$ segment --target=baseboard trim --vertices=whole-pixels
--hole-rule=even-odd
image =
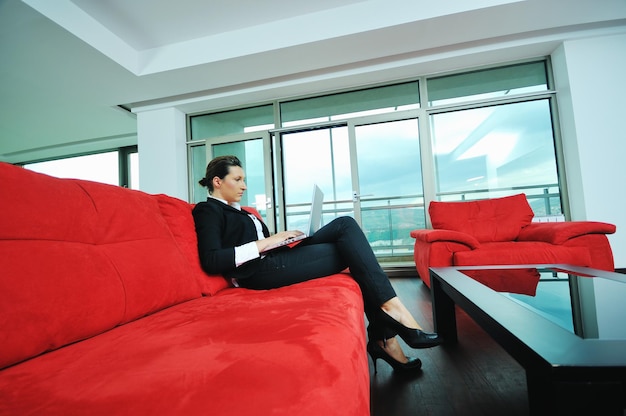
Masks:
[[[418,277],[416,269],[414,264],[402,264],[404,263],[391,264],[382,262],[381,266],[386,274],[390,277],[403,277],[416,278]]]

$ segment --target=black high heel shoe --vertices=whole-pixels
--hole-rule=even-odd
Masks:
[[[438,334],[425,332],[419,329],[409,328],[403,325],[394,319],[388,314],[381,310],[381,320],[383,325],[393,330],[412,348],[429,348],[443,344],[443,339]]]
[[[391,357],[376,341],[369,341],[367,345],[367,350],[373,360],[375,373],[377,373],[377,360],[381,359],[386,362],[396,371],[406,372],[413,371],[421,370],[422,363],[420,359],[407,357],[409,361],[405,363],[400,362]]]

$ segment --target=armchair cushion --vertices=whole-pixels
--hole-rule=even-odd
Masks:
[[[616,229],[615,225],[601,222],[587,221],[573,221],[571,222],[545,223],[534,223],[527,226],[522,229],[518,237],[518,241],[541,241],[557,245],[564,244],[567,240],[588,234],[613,234]]]
[[[530,224],[534,214],[523,193],[517,195],[478,201],[446,202],[432,201],[429,206],[429,212],[433,228],[462,232],[473,236],[480,242],[511,241],[517,239],[522,228]]]
[[[453,254],[453,265],[496,265],[519,264],[572,264],[590,268],[593,264],[589,251],[586,247],[572,247],[560,245],[554,245],[547,243],[534,241],[536,242],[502,242],[484,243],[479,250],[462,251],[458,251]]]
[[[410,235],[417,240],[429,243],[440,241],[454,242],[464,244],[472,249],[476,249],[480,247],[480,242],[470,235],[462,232],[447,230],[434,230],[419,229],[411,231]]]

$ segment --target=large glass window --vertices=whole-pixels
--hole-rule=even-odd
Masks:
[[[206,147],[203,143],[202,145],[196,145],[189,147],[188,152],[189,169],[191,177],[190,180],[190,202],[195,203],[206,200],[207,196],[206,188],[202,187],[198,182],[205,176],[207,164],[208,164],[206,153]]]
[[[406,83],[323,96],[283,102],[280,106],[282,126],[286,127],[337,120],[343,120],[351,118],[376,115],[413,109],[419,107],[419,94],[418,81]]]
[[[194,116],[190,117],[190,136],[191,140],[196,140],[222,136],[266,130],[274,128],[274,118],[273,105],[270,104],[261,106]]]
[[[57,177],[87,180],[127,187],[134,189],[139,189],[139,159],[136,147],[126,148],[107,152],[77,156],[53,160],[23,164],[24,168]]]
[[[191,202],[198,202],[206,200],[206,190],[197,183],[204,175],[207,164],[205,139],[263,131],[267,131],[274,128],[274,110],[271,104],[247,108],[193,116],[190,117],[190,130],[189,134],[191,142],[188,149],[189,171],[191,176],[189,189]]]
[[[428,78],[428,94],[429,104],[433,106],[456,104],[469,101],[501,98],[516,94],[525,94],[547,90],[548,86],[545,62],[541,61],[476,71],[439,77]]]
[[[356,149],[358,164],[359,204],[362,215],[362,227],[377,256],[382,257],[412,256],[414,241],[410,236],[410,231],[417,228],[425,228],[424,201],[418,125],[417,118],[379,123],[359,125],[355,127]]]
[[[281,145],[283,156],[282,162],[285,212],[287,229],[299,229],[304,231],[308,222],[311,203],[311,192],[313,184],[317,184],[325,194],[322,224],[328,223],[338,215],[347,215],[354,216],[352,201],[352,192],[353,188],[350,170],[350,155],[348,139],[348,130],[346,126],[332,127],[288,133],[281,136]]]
[[[561,203],[562,185],[557,167],[556,135],[558,131],[553,114],[556,93],[552,88],[546,59],[442,75],[424,76],[411,81],[297,99],[278,100],[272,104],[191,117],[190,164],[193,184],[203,176],[206,162],[203,140],[212,145],[240,140],[233,137],[255,129],[270,131],[274,136],[269,151],[263,148],[264,169],[273,169],[272,175],[265,175],[277,198],[276,227],[299,228],[306,222],[312,182],[317,182],[325,193],[324,222],[337,215],[352,215],[361,225],[380,260],[391,258],[406,260],[412,249],[411,229],[428,227],[427,208],[431,200],[457,200],[480,199],[525,193],[536,216],[564,214]],[[274,120],[280,120],[280,126],[273,125]]]
[[[129,154],[128,157],[129,169],[128,167],[129,180],[128,187],[136,190],[140,189],[139,186],[139,155],[136,151]]]
[[[435,114],[430,118],[436,169],[437,198],[441,200],[483,199],[523,192],[527,194],[537,215],[554,215],[562,213],[558,193],[558,178],[549,99],[539,100]]]
[[[26,164],[25,168],[38,172],[61,178],[69,178],[95,181],[115,185],[119,185],[119,160],[117,151],[80,156],[48,161]]]

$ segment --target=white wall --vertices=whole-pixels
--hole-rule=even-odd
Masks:
[[[626,64],[626,34],[567,41],[556,50],[552,56],[559,106],[563,139],[563,147],[572,220],[593,220],[614,223],[617,227],[617,233],[608,237],[614,252],[616,268],[626,268],[626,198],[624,182],[626,178],[626,136],[624,124],[626,116],[626,83],[624,79]]]
[[[138,147],[140,157],[139,170],[139,181],[141,190],[150,193],[164,193],[184,200],[188,199],[186,132],[186,117],[184,113],[177,109],[170,107],[137,113]]]

